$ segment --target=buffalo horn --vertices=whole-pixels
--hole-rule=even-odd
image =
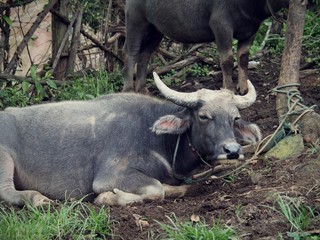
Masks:
[[[187,93],[178,92],[167,87],[161,80],[157,73],[153,72],[153,76],[158,89],[165,97],[167,99],[178,105],[186,107],[193,107],[197,105],[198,99],[197,92]]]
[[[235,105],[240,109],[244,109],[250,106],[255,102],[256,98],[256,92],[254,87],[251,81],[247,80],[248,84],[248,92],[247,94],[242,96],[238,95],[234,95],[233,97]]]

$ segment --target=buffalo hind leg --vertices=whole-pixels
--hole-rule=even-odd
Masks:
[[[145,36],[143,40],[139,57],[137,64],[137,72],[135,90],[136,92],[147,93],[147,89],[144,87],[146,86],[147,70],[148,64],[150,60],[152,54],[160,43],[163,37],[163,34],[158,31],[153,25],[150,25]]]
[[[12,158],[9,153],[0,147],[0,198],[9,203],[14,205],[21,206],[27,203],[31,203],[35,207],[49,203],[50,199],[47,198],[37,191],[30,190],[20,191],[16,191],[13,180],[14,174],[14,163]]]

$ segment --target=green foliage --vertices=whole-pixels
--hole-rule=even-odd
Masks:
[[[111,225],[112,223],[109,218],[109,211],[105,208],[96,209],[92,206],[77,201],[69,203],[67,202],[61,204],[58,208],[51,208],[51,205],[47,206],[35,208],[30,206],[19,211],[9,208],[11,209],[0,208],[0,239],[30,240],[63,239],[107,239],[111,234]]]
[[[7,16],[3,16],[4,21],[10,26],[12,26],[12,20]]]
[[[21,91],[21,87],[19,85],[16,81],[12,81],[13,86],[9,88],[5,88],[5,86],[4,85],[1,89],[0,87],[0,109],[3,109],[10,106],[16,106],[23,107],[27,105],[29,98]]]
[[[80,0],[80,3],[83,8],[83,23],[89,25],[95,33],[99,31],[99,29],[104,22],[104,21],[106,17],[105,15],[107,11],[109,1],[101,0],[96,0],[92,1],[86,0]],[[79,1],[72,0],[71,4],[74,9],[77,5]]]
[[[163,223],[157,222],[160,226],[165,232],[165,233],[159,235],[157,239],[178,240],[216,240],[214,239],[221,240],[225,240],[232,239],[232,237],[237,236],[235,232],[232,228],[228,227],[224,227],[218,222],[214,223],[210,226],[200,221],[195,223],[191,222],[182,222],[184,223],[179,222],[175,215],[173,213],[173,217],[167,217],[170,223],[168,225]]]
[[[197,63],[193,65],[191,69],[190,67],[187,71],[188,74],[191,74],[192,77],[204,77],[208,76],[209,72],[210,72],[209,70],[209,66],[207,65],[201,65]]]
[[[305,22],[302,45],[304,53],[308,56],[305,60],[307,62],[314,62],[320,68],[320,57],[319,53],[320,51],[320,21],[319,14],[320,14],[319,10],[313,11],[307,10],[305,18]],[[278,35],[270,35],[266,42],[266,46],[272,54],[276,55],[281,54],[284,48],[284,42],[285,38]],[[261,50],[261,45],[268,29],[268,27],[271,23],[271,19],[267,19],[260,27],[260,28],[256,35],[255,39],[249,53],[253,54]],[[286,29],[286,24],[284,24],[284,33]]]
[[[112,73],[107,74],[105,71],[101,71],[94,75],[88,76],[84,78],[77,79],[72,82],[72,84],[65,85],[60,89],[54,92],[55,99],[59,101],[64,100],[87,100],[92,99],[101,95],[121,91],[123,81],[123,77],[120,70],[117,70]]]
[[[58,87],[52,79],[52,75],[50,71],[46,72],[43,77],[39,77],[35,72],[35,68],[31,68],[31,76],[34,83],[32,85],[30,82],[24,81],[21,83],[13,80],[10,87],[5,85],[0,88],[0,110],[10,106],[17,106],[22,107],[35,104],[40,103],[46,100],[53,100],[57,101],[66,100],[81,100],[92,99],[101,95],[114,92],[118,92],[122,88],[123,78],[121,71],[118,69],[113,72],[108,74],[104,71],[101,71],[83,78],[76,79],[73,81],[69,81],[65,84]]]
[[[320,66],[320,54],[319,56],[320,48],[320,19],[319,14],[320,16],[320,11],[316,12],[308,11],[305,18],[304,34],[302,43],[303,49],[308,57],[306,58],[306,62],[314,62],[319,68]]]

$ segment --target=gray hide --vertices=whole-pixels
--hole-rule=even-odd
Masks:
[[[124,204],[141,201],[145,199],[162,199],[166,196],[183,196],[188,188],[173,173],[173,154],[179,134],[180,139],[175,166],[177,175],[187,176],[202,163],[194,149],[211,163],[220,156],[237,159],[241,154],[240,146],[236,141],[234,131],[241,141],[253,143],[260,139],[260,130],[255,124],[247,123],[240,119],[239,111],[230,99],[219,98],[206,101],[200,99],[196,107],[188,108],[179,106],[171,102],[137,94],[123,93],[109,95],[90,101],[71,101],[46,104],[21,108],[9,108],[0,113],[0,198],[12,204],[22,205],[28,202],[36,206],[47,203],[51,199],[79,198],[88,195],[88,200],[95,198],[95,204]],[[190,142],[194,148],[188,147]]]
[[[255,35],[261,23],[271,15],[266,0],[131,0],[126,2],[126,42],[125,49],[126,53],[124,73],[125,74],[124,91],[130,91],[143,92],[146,84],[147,66],[151,56],[157,47],[164,35],[179,42],[186,43],[191,43],[216,42],[223,74],[223,87],[236,91],[232,81],[233,60],[232,43],[233,38],[238,40],[237,60],[239,69],[237,90],[242,94],[246,93],[247,89],[249,49],[253,41]],[[275,13],[288,5],[289,0],[269,0],[270,6]],[[134,70],[137,63],[137,70],[136,79],[134,83]]]

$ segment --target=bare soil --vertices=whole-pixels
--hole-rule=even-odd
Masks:
[[[277,239],[280,233],[284,239],[290,239],[286,233],[292,229],[285,219],[272,208],[280,209],[276,202],[276,193],[285,196],[299,198],[305,205],[315,209],[319,219],[311,223],[307,231],[319,237],[320,227],[319,217],[320,211],[320,153],[311,154],[310,147],[306,146],[303,154],[294,158],[285,160],[266,160],[264,156],[260,156],[258,162],[232,175],[232,181],[226,181],[222,179],[208,181],[199,183],[200,189],[195,196],[176,199],[166,199],[162,201],[148,202],[122,207],[110,207],[111,218],[114,222],[114,239],[154,239],[162,231],[157,221],[169,224],[167,216],[171,217],[175,215],[179,221],[191,221],[191,216],[195,215],[208,224],[218,220],[223,224],[233,227],[239,233],[240,239]],[[248,109],[241,111],[243,119],[254,122],[260,126],[264,136],[272,134],[278,125],[275,101],[276,95],[270,90],[276,86],[280,68],[279,59],[264,57],[258,69],[251,70],[249,76],[259,94],[256,103]],[[320,74],[314,74],[301,79],[301,93],[307,105],[317,105],[316,109],[319,113],[320,99]],[[222,76],[218,75],[213,78],[190,78],[175,88],[182,91],[192,91],[202,87],[214,89],[219,89],[222,82]],[[151,87],[151,94],[157,94],[153,91]],[[236,69],[234,75],[235,79],[237,75]]]

